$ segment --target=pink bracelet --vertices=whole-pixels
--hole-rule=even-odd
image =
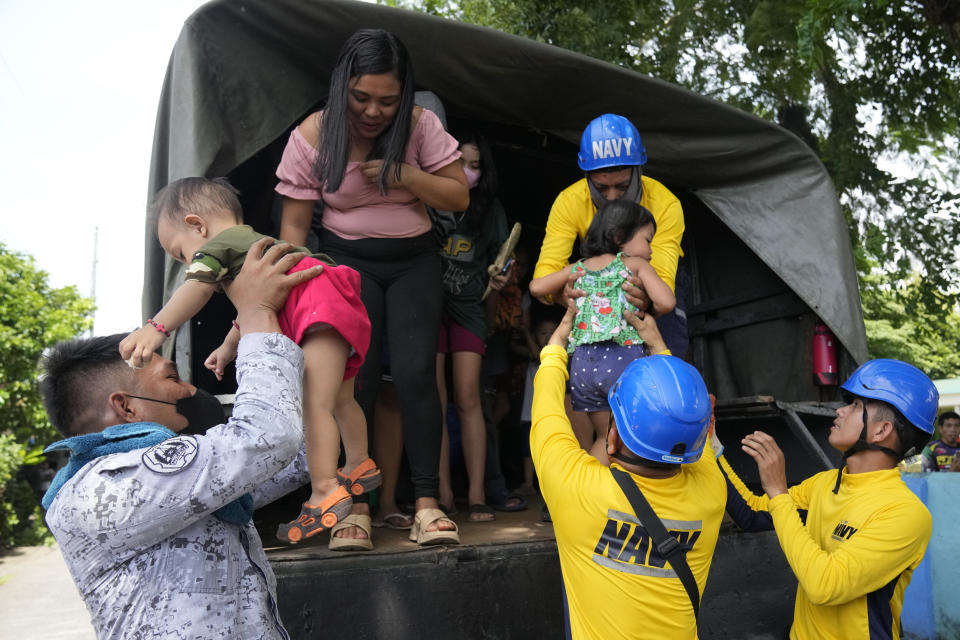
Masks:
[[[236,320],[232,320],[232,326],[239,331],[240,331],[240,327]]]
[[[153,319],[151,318],[147,320],[147,324],[153,326],[158,332],[162,333],[169,338],[170,333],[165,327],[162,323],[158,323]]]

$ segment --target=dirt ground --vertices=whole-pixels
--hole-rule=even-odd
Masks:
[[[95,636],[86,608],[71,578],[58,547],[54,545],[49,547],[21,547],[0,556],[0,640],[19,640],[25,638],[44,638],[48,640],[94,640]]]

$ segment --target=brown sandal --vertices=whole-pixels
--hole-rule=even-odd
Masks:
[[[337,523],[331,530],[331,535],[328,547],[331,551],[361,551],[374,549],[371,537],[371,520],[370,516],[363,514],[350,514]],[[366,533],[367,538],[354,538],[338,537],[334,534],[341,530],[352,526],[358,527]]]
[[[428,526],[439,520],[445,520],[453,522],[442,510],[433,508],[426,508],[418,511],[414,519],[414,523],[410,532],[409,539],[420,545],[451,544],[460,544],[460,539],[456,522],[453,530],[445,530],[427,531]]]

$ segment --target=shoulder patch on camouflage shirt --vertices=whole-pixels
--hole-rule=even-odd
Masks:
[[[197,441],[193,436],[183,435],[168,439],[146,450],[142,456],[142,462],[147,468],[156,473],[163,474],[173,474],[178,473],[190,466],[196,457],[199,449]]]

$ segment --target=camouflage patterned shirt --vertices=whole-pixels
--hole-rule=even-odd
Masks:
[[[239,274],[250,246],[266,236],[255,231],[249,225],[236,225],[223,231],[208,241],[192,257],[185,274],[185,280],[195,280],[205,283],[220,283],[223,279],[232,280]],[[336,266],[335,262],[323,253],[311,253],[307,248],[297,246],[295,249],[315,258],[330,266]]]
[[[253,334],[242,337],[237,360],[238,388],[232,418],[202,435],[180,435],[152,447],[100,457],[79,470],[61,489],[45,516],[89,611],[99,638],[219,639],[224,638],[288,639],[276,607],[276,581],[252,521],[241,527],[215,518],[213,511],[251,491],[259,507],[309,481],[303,452],[301,385],[304,358],[298,346],[280,334]]]

